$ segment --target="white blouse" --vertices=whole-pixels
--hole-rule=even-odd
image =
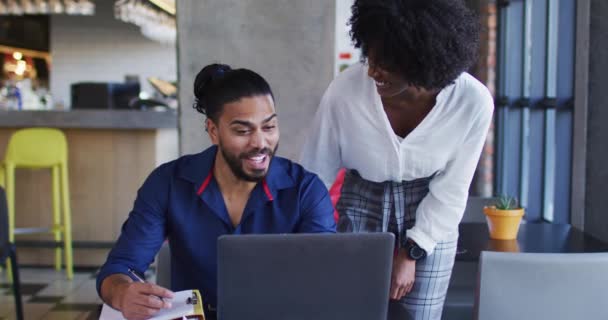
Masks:
[[[457,239],[458,235],[458,226],[465,208],[470,184],[492,119],[493,109],[493,99],[487,88],[468,73],[462,73],[452,84],[441,90],[436,99],[436,104],[419,125],[403,139],[395,134],[384,110],[373,80],[367,74],[367,66],[358,63],[342,72],[330,85],[323,97],[301,154],[301,164],[309,170],[318,174],[327,187],[331,186],[340,168],[355,169],[365,179],[376,182],[393,181],[407,181],[431,176],[436,173],[429,186],[429,192],[417,209],[415,226],[406,233],[409,237],[430,254],[438,241]]]

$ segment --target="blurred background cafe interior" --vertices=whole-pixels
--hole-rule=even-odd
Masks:
[[[20,311],[26,319],[97,319],[101,303],[95,288],[95,276],[119,234],[141,184],[154,168],[179,156],[202,151],[211,144],[204,130],[203,116],[193,111],[193,79],[202,67],[215,61],[248,68],[263,74],[273,88],[282,129],[280,155],[296,161],[306,130],[331,79],[360,59],[348,36],[351,0],[255,0],[0,0],[0,164],[10,161],[9,143],[36,153],[40,163],[25,164],[14,170],[0,166],[0,182],[9,201],[0,201],[0,319],[17,319]],[[486,251],[547,255],[564,254],[557,263],[510,269],[500,277],[509,283],[509,276],[528,280],[530,293],[521,297],[529,303],[537,293],[557,305],[569,296],[531,284],[536,274],[552,274],[551,266],[568,265],[576,256],[608,251],[608,215],[605,191],[608,184],[608,125],[608,89],[608,50],[608,2],[601,0],[466,0],[467,5],[478,14],[481,32],[478,62],[468,71],[490,89],[495,101],[494,119],[470,189],[470,196],[460,229],[458,253],[444,308],[443,319],[470,319],[484,309],[478,290],[509,284],[480,284],[481,254]],[[492,240],[483,207],[495,204],[497,195],[512,195],[526,212],[513,240]],[[15,132],[35,129],[36,139],[15,139]],[[591,273],[594,280],[608,282],[607,273]],[[581,282],[577,294],[591,294],[590,286]],[[146,274],[147,280],[156,281],[155,263]],[[55,157],[59,158],[50,169],[39,164]],[[18,266],[11,271],[10,258],[18,256]],[[14,283],[13,271],[18,271],[20,283]],[[518,293],[508,297],[516,306]]]
[[[18,168],[14,173],[14,191],[6,193],[14,197],[15,210],[14,229],[11,235],[17,243],[25,319],[57,318],[66,319],[88,313],[87,304],[99,304],[92,276],[103,262],[133,203],[135,193],[147,175],[158,165],[177,157],[177,90],[175,9],[166,6],[165,1],[80,1],[12,1],[0,0],[0,159],[4,160],[10,139],[16,131],[31,128],[49,128],[62,131],[67,141],[67,188],[63,189],[63,180],[56,187],[51,169]],[[62,202],[58,213],[63,219],[65,210],[70,210],[71,227],[66,227],[64,218],[59,224],[71,232],[73,251],[73,274],[54,270],[55,256],[53,230],[57,225],[53,218],[53,194],[56,188],[62,198],[64,190],[69,202],[67,206]],[[9,276],[3,271],[0,277],[0,318],[14,319],[15,311]],[[53,137],[42,132],[42,143],[53,145]],[[52,156],[39,149],[41,159]]]

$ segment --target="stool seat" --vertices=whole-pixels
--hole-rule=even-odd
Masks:
[[[62,131],[54,128],[29,128],[16,131],[10,138],[3,163],[1,168],[0,183],[4,182],[6,189],[9,219],[9,238],[12,243],[16,234],[46,233],[53,233],[55,242],[63,242],[64,255],[67,278],[73,279],[73,266],[70,198],[68,182],[68,151],[66,137]],[[39,227],[15,228],[15,169],[50,169],[52,175],[53,225],[49,227]],[[62,259],[62,248],[58,247],[55,250],[55,268],[60,271]]]

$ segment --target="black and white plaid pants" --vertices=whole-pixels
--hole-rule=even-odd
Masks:
[[[365,180],[354,170],[348,170],[345,175],[340,198],[337,204],[339,218],[337,227],[339,232],[391,232],[395,234],[397,247],[403,246],[407,239],[407,230],[415,225],[416,210],[419,204],[429,191],[429,184],[432,177],[418,179],[411,181],[394,182],[390,181],[379,183]],[[390,300],[388,320],[440,320],[456,253],[457,239],[438,243],[432,254],[416,263],[416,273],[415,282],[411,292],[398,301]]]

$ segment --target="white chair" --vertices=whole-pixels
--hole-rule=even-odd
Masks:
[[[608,319],[608,253],[508,253],[483,251],[480,258],[478,286],[476,294],[475,308],[476,320],[504,320],[549,319],[553,320],[588,319]]]

